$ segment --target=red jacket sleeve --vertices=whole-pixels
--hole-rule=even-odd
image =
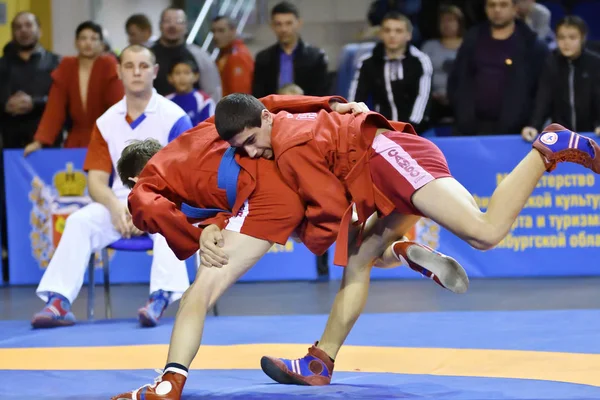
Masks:
[[[325,158],[320,152],[313,140],[304,144],[290,148],[278,158],[278,167],[286,183],[297,192],[305,203],[305,219],[297,230],[299,237],[308,249],[320,256],[336,241],[342,216],[350,204],[346,196],[346,191],[343,185],[335,175],[329,170]]]
[[[68,68],[68,64],[61,64],[52,74],[53,80],[48,97],[48,100],[41,119],[34,137],[34,140],[46,145],[52,145],[56,140],[63,127],[66,117],[68,101],[68,89],[66,85],[66,81],[62,78],[64,74],[64,70]]]
[[[348,102],[343,98],[339,96],[327,96],[323,97],[313,96],[287,95],[271,95],[260,99],[259,99],[270,112],[275,113],[282,111],[286,111],[292,113],[300,113],[317,112],[323,110],[331,112],[330,102],[335,101],[342,103]]]
[[[145,168],[141,176],[128,197],[128,206],[132,216],[132,221],[137,228],[148,233],[158,233],[164,236],[169,246],[180,260],[185,260],[199,250],[199,240],[202,229],[193,225],[181,211],[178,206],[183,201],[177,193],[167,182],[165,178],[155,166],[149,163]]]
[[[240,53],[232,54],[228,56],[227,62],[221,76],[224,89],[223,94],[224,96],[232,93],[243,93],[252,94],[252,83],[254,68],[254,61],[249,53],[241,52]]]

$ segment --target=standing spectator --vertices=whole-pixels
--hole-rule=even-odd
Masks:
[[[34,141],[27,145],[24,152],[25,156],[40,149],[44,145],[52,145],[62,131],[67,119],[71,120],[72,125],[64,144],[66,148],[87,147],[96,120],[110,107],[121,99],[124,93],[122,84],[117,75],[117,60],[111,55],[102,54],[104,50],[102,28],[97,24],[91,21],[87,21],[80,24],[76,30],[76,45],[78,52],[78,56],[64,58],[52,74],[53,82],[49,94],[48,103],[34,137]]]
[[[125,28],[128,39],[129,45],[137,44],[142,45],[147,47],[151,47],[157,39],[156,37],[152,35],[152,25],[148,17],[144,14],[133,14],[126,20]]]
[[[23,148],[32,141],[45,108],[52,81],[51,72],[56,69],[59,63],[59,57],[55,54],[44,49],[39,43],[41,32],[38,17],[29,12],[19,12],[11,22],[13,45],[7,46],[4,55],[0,60],[0,128],[4,148]]]
[[[127,204],[127,197],[130,191],[118,177],[110,184],[111,173],[116,170],[122,152],[129,140],[155,139],[163,146],[191,127],[191,121],[180,108],[156,93],[152,85],[157,71],[154,56],[149,49],[139,45],[133,45],[123,50],[119,72],[125,87],[125,97],[107,111],[95,121],[92,136],[83,167],[88,173],[88,191],[94,202],[76,211],[67,218],[62,237],[35,293],[47,303],[43,310],[33,316],[32,327],[44,328],[73,325],[76,320],[70,308],[81,288],[91,254],[120,239],[144,234],[133,225]],[[137,311],[141,326],[155,327],[168,304],[179,299],[190,285],[185,262],[178,259],[169,247],[164,236],[151,234],[154,244],[150,280],[150,295],[146,306]]]
[[[159,67],[158,76],[153,85],[160,95],[167,95],[174,92],[174,88],[168,81],[168,73],[169,67],[174,61],[186,58],[194,60],[198,66],[200,73],[200,81],[199,88],[210,95],[216,103],[222,96],[222,91],[220,75],[216,65],[208,53],[198,46],[194,44],[187,45],[185,41],[185,37],[187,29],[187,17],[184,11],[170,6],[161,13],[160,24],[160,28],[161,36],[152,47],[152,51],[155,53]]]
[[[566,16],[557,25],[556,31],[558,50],[549,56],[539,82],[534,110],[529,126],[523,129],[522,135],[525,140],[532,141],[536,138],[538,133],[543,128],[543,124],[549,116],[552,121],[579,132],[594,132],[600,135],[600,55],[584,48],[587,32],[587,25],[579,16]]]
[[[368,11],[367,18],[371,26],[381,26],[385,17],[388,13],[395,12],[405,15],[410,20],[413,27],[412,38],[413,43],[419,44],[421,41],[421,36],[418,24],[418,17],[422,11],[422,0],[373,0]],[[427,0],[428,6],[431,0]]]
[[[433,69],[432,90],[431,123],[435,125],[441,122],[445,122],[452,117],[452,113],[447,96],[447,85],[448,77],[452,69],[452,65],[456,57],[458,50],[462,43],[465,27],[465,23],[463,14],[459,7],[451,5],[442,5],[439,10],[438,24],[439,30],[439,39],[431,39],[424,43],[422,50],[431,60]]]
[[[412,24],[406,16],[396,12],[391,12],[383,18],[380,36],[382,41],[376,45],[372,53],[364,56],[351,85],[349,96],[349,101],[366,102],[371,98],[375,110],[391,120],[410,122],[419,132],[425,119],[425,114],[430,95],[432,75],[432,67],[430,58],[410,43],[412,30]]]
[[[555,38],[550,25],[551,17],[551,13],[549,9],[542,4],[538,3],[534,0],[516,0],[517,6],[518,17],[522,19],[538,36],[538,38],[549,44],[553,43]]]
[[[218,16],[213,19],[211,28],[216,46],[219,50],[219,54],[216,61],[221,77],[223,92],[223,97],[232,93],[241,93],[252,94],[252,81],[254,69],[254,61],[250,52],[241,39],[237,38],[236,24],[232,19],[222,16]]]
[[[277,93],[280,88],[290,83],[296,83],[308,95],[317,96],[326,95],[328,91],[327,58],[323,50],[304,43],[298,34],[302,24],[297,6],[285,1],[275,5],[271,11],[271,26],[277,37],[278,43],[259,52],[256,57],[252,92],[254,96],[258,98]]]
[[[175,87],[175,92],[165,97],[174,102],[185,111],[190,118],[193,126],[197,125],[201,122],[214,115],[215,107],[214,101],[205,92],[195,89],[195,85],[199,80],[199,71],[197,66],[193,60],[183,59],[173,63],[170,68],[168,78],[171,85]]]
[[[456,133],[464,135],[474,135],[519,133],[529,122],[529,115],[532,109],[539,75],[548,52],[548,48],[524,22],[516,19],[517,10],[514,0],[486,0],[487,22],[481,23],[468,31],[457,55],[448,83],[448,97],[454,112]]]

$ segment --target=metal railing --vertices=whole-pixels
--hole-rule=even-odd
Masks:
[[[201,31],[207,31],[206,35],[201,45],[202,49],[210,52],[213,59],[217,58],[218,52],[218,48],[210,49],[213,44],[213,34],[210,30],[210,25],[213,18],[218,15],[222,16],[226,16],[237,22],[237,32],[240,36],[246,27],[252,14],[256,10],[257,0],[205,0],[186,40],[187,45],[197,41],[198,36]]]

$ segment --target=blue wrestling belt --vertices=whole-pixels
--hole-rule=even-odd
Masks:
[[[217,178],[218,188],[226,190],[227,199],[230,209],[234,207],[237,195],[237,182],[241,168],[235,159],[235,148],[229,147],[223,155],[218,171]],[[230,210],[207,208],[200,208],[191,206],[185,203],[182,203],[181,210],[187,217],[197,219],[205,219],[213,217],[219,213],[222,212],[230,213]]]

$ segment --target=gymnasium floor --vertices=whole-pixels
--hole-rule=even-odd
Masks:
[[[377,281],[373,283],[367,307],[338,357],[332,386],[324,387],[283,386],[272,383],[259,369],[260,356],[266,354],[295,358],[304,355],[308,346],[320,337],[338,282],[304,283],[238,284],[219,302],[219,317],[209,317],[205,329],[204,345],[192,367],[184,399],[476,399],[600,399],[600,277],[539,280],[473,280],[469,292],[460,296],[444,291],[425,280],[407,281]],[[0,399],[108,399],[112,395],[152,382],[157,375],[153,368],[163,368],[176,305],[170,308],[162,325],[153,329],[140,329],[132,318],[147,292],[144,286],[114,286],[113,291],[114,320],[79,324],[75,327],[41,331],[30,330],[28,319],[43,304],[33,296],[34,288],[0,288],[0,366],[3,380],[0,390]],[[77,318],[85,318],[85,288],[74,306]],[[96,316],[103,316],[102,297],[97,296]]]

